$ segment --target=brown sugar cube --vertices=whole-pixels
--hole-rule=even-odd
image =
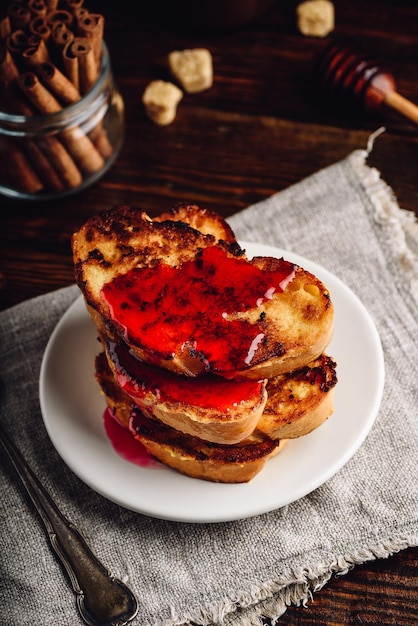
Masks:
[[[297,14],[297,23],[299,31],[305,36],[324,37],[334,30],[335,22],[335,13],[333,3],[329,0],[306,0],[297,6],[296,12]]]
[[[180,51],[176,50],[169,53],[168,60],[170,70],[173,76],[182,87],[189,93],[196,93],[207,89],[211,87],[213,83],[213,69],[212,56],[209,50],[202,48],[197,48],[193,49],[187,49]]]
[[[142,100],[148,117],[156,123],[160,125],[168,125],[175,119],[178,104],[183,97],[183,93],[177,86],[170,82],[159,80],[154,80],[148,84],[143,94]]]

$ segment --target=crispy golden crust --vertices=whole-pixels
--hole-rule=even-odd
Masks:
[[[257,425],[258,429],[274,439],[290,439],[304,436],[320,426],[334,412],[334,389],[337,383],[336,363],[330,356],[323,354],[303,368],[271,378],[267,384],[268,399],[262,416]]]
[[[229,454],[227,458],[219,459],[218,457],[220,450],[217,450],[218,455],[212,454],[215,449],[209,448],[199,457],[190,449],[186,452],[182,446],[175,447],[170,443],[163,443],[156,441],[146,434],[138,433],[137,438],[152,455],[168,466],[193,478],[197,478],[214,482],[231,483],[240,483],[249,482],[262,470],[269,459],[277,455],[285,446],[288,440],[282,440],[273,447],[271,441],[256,443],[250,443],[241,450],[237,456]]]
[[[217,213],[201,207],[195,204],[190,204],[183,202],[177,204],[170,210],[152,219],[159,222],[170,220],[183,222],[189,225],[193,228],[203,233],[212,235],[218,240],[222,240],[231,243],[236,243],[236,238],[229,224]]]
[[[189,260],[194,260],[201,250],[213,246],[220,247],[229,258],[246,258],[226,223],[221,218],[194,205],[183,204],[153,220],[143,211],[125,206],[120,206],[90,218],[73,236],[72,243],[76,280],[85,298],[87,308],[100,332],[115,340],[123,335],[138,358],[174,372],[197,377],[208,370],[208,361],[193,346],[193,341],[183,343],[181,348],[170,354],[148,349],[139,339],[124,335],[125,331],[112,316],[108,306],[101,296],[103,285],[134,268],[155,267],[162,263],[176,268]],[[261,339],[250,361],[227,373],[217,372],[232,378],[245,377],[255,379],[268,378],[303,366],[317,357],[325,350],[332,337],[334,311],[330,295],[325,285],[315,276],[299,267],[295,267],[295,276],[282,292],[278,292],[258,306],[226,316],[229,321],[240,320],[256,326]],[[247,262],[263,270],[271,270],[280,263],[271,257],[258,257]]]

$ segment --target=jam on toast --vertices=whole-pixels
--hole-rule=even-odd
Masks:
[[[140,360],[180,374],[195,376],[210,372],[229,378],[248,378],[259,380],[301,367],[319,356],[330,342],[333,331],[333,305],[327,288],[317,277],[302,268],[283,259],[260,257],[249,259],[236,241],[232,241],[222,221],[211,216],[208,220],[210,233],[197,230],[184,221],[172,219],[153,220],[142,210],[121,206],[91,217],[72,238],[76,281],[84,296],[87,308],[99,330],[111,340],[123,339]],[[182,206],[182,217],[194,223],[190,214],[202,212]],[[229,242],[217,237],[228,236]]]

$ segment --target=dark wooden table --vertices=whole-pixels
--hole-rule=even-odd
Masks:
[[[0,198],[0,311],[24,300],[74,282],[69,236],[91,214],[119,203],[140,206],[153,215],[167,209],[179,200],[188,199],[228,216],[342,158],[356,148],[366,148],[368,136],[383,124],[387,128],[383,138],[377,139],[368,163],[379,168],[384,179],[391,185],[401,206],[418,214],[418,126],[384,110],[372,115],[332,103],[323,97],[313,77],[313,62],[331,39],[352,41],[390,68],[396,78],[399,93],[418,104],[418,5],[413,1],[357,0],[335,0],[336,23],[334,32],[325,39],[301,36],[296,27],[295,2],[279,0],[253,22],[226,30],[191,29],[180,25],[165,12],[164,3],[156,2],[138,17],[133,16],[128,2],[107,3],[90,1],[84,5],[105,15],[105,38],[110,51],[115,79],[125,102],[126,136],[120,156],[110,171],[97,184],[78,194],[59,201],[31,202]],[[418,548],[354,568],[348,575],[332,579],[306,608],[291,607],[279,622],[284,625],[325,625],[362,624],[408,626],[418,623]],[[214,81],[212,89],[183,97],[174,123],[160,128],[145,116],[141,100],[146,85],[155,78],[167,79],[166,56],[170,50],[205,46],[213,53]]]

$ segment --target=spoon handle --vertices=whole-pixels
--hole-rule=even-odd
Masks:
[[[82,535],[72,523],[68,521],[60,511],[21,454],[7,436],[0,429],[0,442],[7,453],[46,528],[51,545],[68,575],[73,589],[76,595],[78,609],[84,621],[90,626],[124,626],[136,616],[138,607],[135,597],[125,584],[111,575],[90,549]]]

